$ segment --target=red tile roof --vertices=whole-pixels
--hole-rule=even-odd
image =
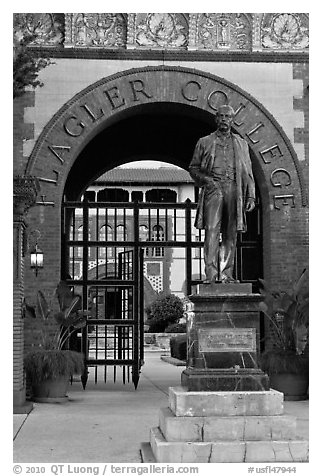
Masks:
[[[100,176],[94,183],[104,183],[108,182],[119,183],[161,183],[167,184],[168,183],[193,183],[189,173],[183,169],[166,167],[159,168],[120,168],[116,168],[109,171]]]

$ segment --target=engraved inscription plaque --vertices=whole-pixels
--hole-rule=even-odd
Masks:
[[[256,352],[256,328],[237,328],[205,329],[198,329],[199,343],[199,350],[201,353],[210,352]]]

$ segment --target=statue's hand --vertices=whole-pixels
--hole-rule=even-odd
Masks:
[[[214,184],[214,180],[212,178],[208,177],[204,177],[204,182],[206,186],[206,187],[211,186]]]
[[[251,212],[255,207],[255,199],[253,198],[248,198],[246,202],[245,211],[247,212]]]

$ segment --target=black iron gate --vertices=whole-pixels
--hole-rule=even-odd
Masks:
[[[88,368],[92,366],[94,373],[94,381],[102,380],[105,382],[109,379],[113,379],[114,383],[120,376],[124,384],[131,379],[136,389],[139,381],[140,371],[144,358],[143,352],[144,348],[140,343],[143,339],[143,320],[142,316],[143,310],[142,294],[140,292],[140,284],[142,271],[142,252],[135,258],[134,249],[118,252],[116,260],[118,264],[118,274],[115,278],[103,283],[89,284],[87,294],[87,302],[91,315],[82,334],[82,349],[86,357],[86,368],[82,381],[86,386]]]
[[[124,383],[131,379],[136,389],[138,384],[141,366],[144,359],[144,274],[164,264],[164,275],[171,275],[176,264],[182,279],[182,292],[187,296],[191,294],[194,285],[201,283],[204,277],[203,250],[204,232],[193,227],[197,205],[188,200],[184,203],[154,203],[94,202],[89,201],[75,202],[65,202],[62,207],[62,276],[83,298],[83,308],[91,313],[81,337],[81,349],[85,354],[86,372],[83,377],[83,384],[86,385],[88,367],[93,369],[95,382],[119,379],[120,374]],[[261,232],[259,206],[252,215],[248,233],[238,240],[236,261],[237,275],[241,282],[252,282],[254,285],[261,274]]]

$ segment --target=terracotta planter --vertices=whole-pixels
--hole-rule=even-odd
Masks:
[[[308,398],[308,394],[309,378],[308,374],[300,374],[283,373],[279,374],[274,374],[270,375],[270,386],[274,389],[283,393],[285,401],[292,401],[305,400]]]
[[[37,384],[33,384],[32,386],[33,398],[32,396],[33,401],[43,403],[63,403],[68,401],[68,398],[66,394],[69,383],[69,375],[63,376],[53,380],[46,380]]]

